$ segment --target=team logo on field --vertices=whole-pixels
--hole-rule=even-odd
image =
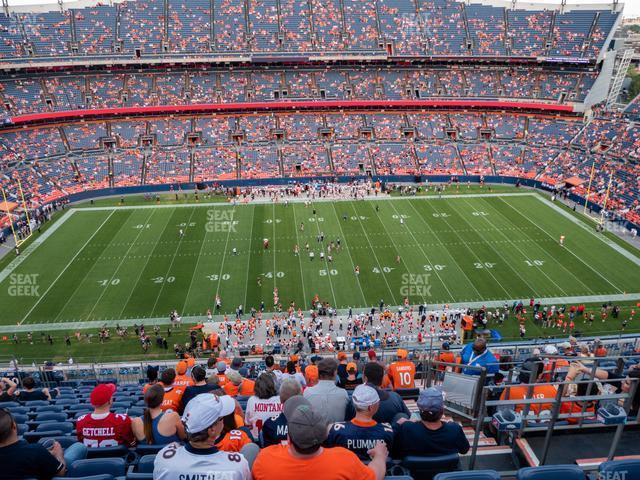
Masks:
[[[8,295],[15,297],[39,297],[39,287],[38,280],[39,274],[14,274],[16,273],[10,275],[9,280]]]
[[[238,222],[233,219],[234,212],[231,210],[222,210],[212,209],[207,211],[207,222],[205,226],[206,233],[222,232],[235,233]]]

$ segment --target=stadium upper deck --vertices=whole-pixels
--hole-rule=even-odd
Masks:
[[[525,6],[475,3],[467,4],[452,0],[322,0],[245,0],[237,3],[227,0],[191,0],[187,3],[176,0],[136,0],[107,5],[85,6],[87,2],[58,6],[7,8],[0,16],[0,56],[3,62],[22,63],[27,60],[64,62],[74,57],[102,59],[165,56],[183,60],[191,56],[250,56],[264,54],[272,56],[323,57],[342,55],[372,55],[381,57],[484,57],[535,58],[559,61],[594,62],[605,49],[620,19],[621,3],[584,6],[558,6],[529,4]]]

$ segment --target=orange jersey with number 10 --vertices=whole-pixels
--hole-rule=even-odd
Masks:
[[[401,388],[415,388],[415,382],[414,380],[416,371],[415,364],[409,361],[398,361],[389,365],[388,370],[388,375],[392,383],[394,390]]]

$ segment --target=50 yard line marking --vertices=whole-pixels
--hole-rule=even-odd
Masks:
[[[253,239],[253,227],[255,219],[255,213],[256,207],[254,204],[252,207],[252,212],[251,225],[249,237],[249,250],[247,253],[247,266],[245,272],[246,279],[245,284],[245,293],[243,306],[243,310],[246,309],[248,296],[248,290],[251,255]]]
[[[337,302],[334,289],[333,284],[331,277],[329,264],[325,254],[325,261],[324,261],[327,272],[327,276],[332,294],[334,308],[337,308]],[[314,222],[317,228],[318,236],[321,234],[319,223],[317,220],[317,214],[314,218]],[[324,243],[324,239],[320,244],[321,251],[324,252],[325,250]],[[315,201],[310,204],[312,209],[316,209]]]
[[[43,295],[38,298],[38,300],[27,313],[17,325],[22,325],[28,317],[57,282],[79,255],[87,246],[91,241],[94,238],[115,212],[115,210],[113,210],[85,243],[76,253],[56,278],[50,285],[44,293]]]
[[[355,264],[352,256],[350,252],[351,250],[347,244],[346,246],[346,237],[342,228],[339,217],[337,211],[335,207],[335,203],[332,203],[332,208],[334,212],[335,217],[340,230],[341,236],[345,241],[346,249],[348,253],[352,266],[352,271],[355,271]],[[367,307],[367,301],[358,275],[356,280],[363,299],[363,307]]]

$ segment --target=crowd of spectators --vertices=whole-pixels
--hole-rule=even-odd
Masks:
[[[466,98],[497,98],[546,101],[558,103],[584,100],[597,76],[596,72],[566,72],[510,68],[482,69],[453,67],[446,69],[439,68],[419,69],[376,69],[360,70],[355,68],[266,71],[257,70],[147,73],[81,74],[43,76],[42,82],[24,77],[0,80],[0,98],[4,99],[2,115],[7,117],[52,111],[195,104],[277,101],[284,99],[353,99],[364,100],[387,99]]]
[[[373,173],[382,175],[401,174],[504,175],[535,178],[554,185],[573,176],[585,182],[590,178],[593,162],[598,162],[589,199],[603,203],[609,181],[609,172],[614,172],[609,208],[628,219],[638,218],[638,159],[640,155],[640,134],[634,122],[623,116],[598,116],[587,124],[576,119],[526,115],[500,115],[489,113],[343,113],[320,114],[265,114],[162,118],[135,122],[131,120],[75,123],[58,127],[28,128],[9,131],[0,136],[0,160],[6,173],[1,181],[10,194],[16,196],[15,178],[20,180],[36,204],[77,192],[113,186],[133,186],[144,182],[157,184],[177,181],[288,176]],[[577,185],[575,193],[586,194],[586,187]]]

